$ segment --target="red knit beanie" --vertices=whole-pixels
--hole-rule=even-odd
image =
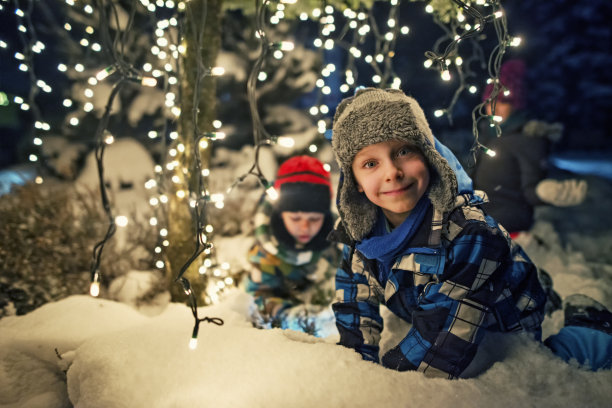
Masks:
[[[275,208],[279,211],[308,212],[317,212],[326,213],[330,211],[331,199],[331,191],[330,173],[324,168],[322,163],[314,157],[306,156],[295,156],[282,163],[278,171],[274,187],[279,193],[279,198],[275,204]]]
[[[499,78],[500,82],[503,87],[499,87],[499,92],[497,96],[497,101],[510,103],[515,109],[522,109],[525,105],[525,84],[526,66],[523,60],[517,59],[513,59],[505,62],[501,65]],[[494,83],[489,83],[486,87],[483,93],[483,101],[489,98],[494,88]],[[510,94],[506,96],[504,93],[505,89],[509,90]]]

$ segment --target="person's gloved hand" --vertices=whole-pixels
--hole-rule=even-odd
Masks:
[[[319,337],[325,337],[331,334],[335,330],[335,320],[333,312],[330,306],[325,307],[317,305],[306,304],[296,306],[286,309],[282,313],[282,329],[289,329],[304,332]]]
[[[565,207],[578,205],[582,203],[586,197],[587,187],[587,183],[585,180],[571,179],[564,180],[544,179],[536,187],[536,194],[541,200],[554,206]]]

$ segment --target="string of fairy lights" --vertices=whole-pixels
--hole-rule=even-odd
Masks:
[[[43,163],[39,160],[43,142],[43,138],[37,132],[46,132],[50,130],[50,124],[44,121],[37,103],[36,99],[41,90],[47,93],[52,92],[52,88],[44,80],[37,78],[33,62],[34,54],[41,54],[45,49],[45,44],[38,40],[37,34],[31,18],[34,2],[33,0],[27,0],[25,8],[21,8],[16,0],[14,6],[14,12],[17,19],[17,28],[18,36],[22,46],[22,52],[15,52],[14,57],[18,62],[18,69],[27,73],[31,85],[26,99],[20,96],[14,96],[14,102],[19,105],[21,110],[31,112],[33,117],[33,124],[35,131],[35,135],[32,141],[34,149],[28,158],[30,162],[38,162],[39,167]],[[38,184],[43,182],[42,176],[37,176],[34,181]],[[0,45],[3,49],[7,47],[6,42],[2,41]]]
[[[394,71],[392,60],[395,55],[395,47],[398,36],[409,34],[409,27],[399,25],[399,0],[392,0],[386,22],[387,31],[383,31],[378,25],[376,20],[363,5],[356,11],[346,7],[341,14],[344,22],[340,29],[336,28],[339,19],[335,17],[337,10],[330,4],[321,9],[314,9],[309,17],[305,12],[300,15],[301,20],[313,19],[319,23],[318,35],[313,41],[313,45],[321,51],[321,56],[326,51],[333,51],[337,46],[345,51],[347,56],[344,64],[343,81],[337,90],[343,95],[355,90],[359,83],[359,72],[356,61],[361,60],[372,69],[373,74],[370,80],[376,86],[399,89],[401,85],[401,80]],[[333,90],[330,79],[337,68],[332,62],[323,65],[319,79],[316,82],[318,93],[316,103],[308,110],[316,122],[319,133],[323,135],[327,132],[330,124],[328,116],[330,110],[328,106],[321,102],[324,96],[332,94]],[[364,49],[367,42],[371,43],[369,53]],[[312,145],[309,149],[312,153],[316,152],[316,146]]]
[[[499,75],[502,59],[508,47],[518,47],[521,43],[521,38],[509,35],[507,27],[507,18],[499,0],[476,0],[475,5],[471,5],[461,0],[453,0],[459,7],[447,24],[443,24],[441,13],[435,13],[430,4],[425,9],[435,15],[435,21],[446,30],[446,36],[441,38],[434,49],[445,40],[450,41],[442,53],[431,51],[425,54],[428,58],[425,62],[426,68],[434,65],[438,66],[443,80],[447,81],[451,79],[450,66],[454,65],[459,78],[459,84],[448,107],[444,109],[439,109],[434,112],[435,117],[447,116],[452,124],[452,110],[463,90],[468,89],[471,94],[478,92],[478,88],[474,85],[467,86],[467,78],[474,76],[470,68],[471,62],[484,60],[483,51],[473,37],[482,32],[490,22],[493,26],[496,34],[497,44],[491,52],[488,61],[487,66],[489,77],[486,83],[494,83],[492,94],[475,107],[472,112],[472,129],[474,137],[474,142],[471,149],[473,162],[481,149],[486,155],[495,156],[495,152],[479,142],[479,122],[487,121],[491,127],[495,128],[497,136],[501,136],[501,129],[499,125],[501,118],[495,114],[495,106],[498,94],[502,92],[507,96],[510,91],[499,82]],[[464,42],[468,38],[472,46],[472,55],[465,61],[458,53],[460,43]],[[492,113],[488,114],[485,107],[492,104]],[[480,6],[483,10],[489,12],[485,14],[474,6]]]
[[[114,101],[125,87],[143,86],[158,90],[163,96],[163,121],[146,132],[149,140],[161,144],[162,156],[155,168],[155,176],[145,182],[153,215],[148,222],[158,230],[158,244],[155,248],[155,266],[162,271],[166,268],[164,249],[170,246],[168,235],[168,204],[172,193],[190,207],[195,231],[195,250],[175,276],[188,298],[195,322],[190,345],[195,348],[200,322],[223,324],[222,319],[199,317],[197,308],[198,298],[184,273],[193,262],[200,262],[198,269],[203,279],[215,280],[202,296],[206,302],[216,302],[221,292],[235,284],[228,262],[217,261],[212,242],[213,226],[207,221],[207,205],[223,208],[225,196],[247,177],[256,177],[272,199],[278,196],[270,181],[265,178],[259,164],[260,148],[274,144],[291,147],[295,141],[282,135],[272,135],[264,128],[258,109],[257,84],[266,81],[264,67],[269,57],[280,59],[295,46],[289,41],[270,41],[268,30],[285,19],[285,10],[296,2],[289,0],[260,0],[256,1],[254,37],[259,41],[259,53],[248,76],[246,89],[252,121],[254,153],[254,164],[223,193],[209,192],[206,182],[211,170],[204,167],[199,155],[215,141],[227,137],[219,129],[224,125],[217,119],[212,122],[213,132],[202,132],[197,117],[202,79],[207,76],[224,75],[224,68],[204,63],[200,57],[196,62],[197,70],[192,112],[181,112],[178,65],[186,49],[182,42],[182,25],[191,24],[197,39],[196,50],[203,44],[203,16],[193,16],[188,1],[158,0],[133,0],[126,20],[112,0],[81,1],[65,0],[66,15],[79,17],[63,23],[64,35],[80,36],[79,45],[89,55],[97,55],[93,64],[60,62],[56,69],[85,84],[80,100],[67,95],[61,104],[70,112],[65,116],[70,127],[77,129],[86,113],[101,112],[95,135],[95,149],[102,203],[109,225],[105,236],[93,249],[90,294],[99,295],[102,275],[99,266],[104,246],[119,227],[127,225],[126,215],[114,215],[104,181],[103,159],[105,148],[115,140],[107,128]],[[398,38],[410,34],[410,27],[400,24],[400,0],[390,0],[384,24],[379,24],[369,9],[362,4],[356,11],[343,5],[341,10],[329,4],[299,14],[299,21],[316,21],[318,34],[311,45],[322,55],[339,47],[347,56],[341,69],[332,63],[323,63],[316,85],[317,96],[308,111],[323,141],[330,128],[329,108],[324,97],[334,94],[348,95],[358,87],[370,83],[374,86],[400,88],[402,84],[393,64]],[[486,113],[485,107],[501,92],[508,93],[499,82],[499,69],[507,47],[519,45],[521,40],[508,34],[506,17],[498,0],[449,1],[450,7],[438,9],[431,3],[424,8],[445,31],[444,35],[425,56],[424,67],[439,69],[441,81],[450,81],[456,72],[459,84],[448,107],[433,111],[434,117],[451,116],[454,105],[462,91],[479,92],[469,64],[484,61],[484,54],[475,37],[489,25],[494,27],[498,43],[486,63],[490,82],[494,83],[492,95],[472,110],[474,141],[473,151],[483,150],[488,154],[495,154],[478,141],[478,124],[486,120],[500,132],[497,117]],[[25,0],[26,7],[18,6],[23,2],[13,0],[23,50],[13,55],[19,62],[19,69],[28,73],[31,86],[27,98],[16,96],[13,101],[33,113],[36,131],[32,144],[40,149],[51,125],[45,122],[36,104],[37,94],[53,92],[51,86],[35,75],[34,56],[45,51],[45,44],[37,38],[32,19],[34,0]],[[148,18],[154,22],[153,39],[140,66],[132,63],[134,21],[137,11],[148,13]],[[190,130],[195,146],[192,168],[187,168],[177,159],[186,149],[175,127],[176,119],[185,114],[191,115],[194,128]],[[371,78],[360,78],[359,64],[371,67]],[[471,55],[466,58],[460,56],[464,42],[472,44]],[[197,175],[194,188],[185,181],[189,174]],[[103,107],[96,103],[100,92],[107,98]],[[4,11],[10,0],[0,0],[0,11]],[[308,148],[312,154],[318,150],[314,141]],[[41,158],[33,152],[29,159],[34,162]],[[9,46],[0,38],[0,50]],[[103,55],[107,57],[107,63],[99,67]],[[341,77],[340,86],[331,78]]]

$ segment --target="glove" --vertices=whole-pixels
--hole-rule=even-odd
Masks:
[[[298,305],[287,309],[282,312],[282,328],[303,332],[319,337],[326,337],[336,332],[335,323],[335,318],[332,310],[330,306],[325,307],[316,305]]]
[[[547,203],[555,206],[564,207],[579,205],[583,202],[586,196],[587,188],[587,183],[585,180],[571,179],[564,180],[544,179],[536,186],[536,194],[540,200]]]

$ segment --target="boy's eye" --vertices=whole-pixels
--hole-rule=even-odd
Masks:
[[[374,167],[376,163],[373,161],[368,161],[364,163],[363,167],[366,168],[372,168]]]
[[[414,154],[416,149],[406,146],[399,149],[397,155],[400,156],[404,156],[412,154]]]

